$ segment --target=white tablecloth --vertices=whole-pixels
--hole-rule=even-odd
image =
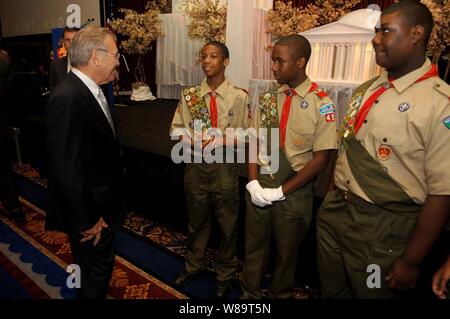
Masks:
[[[353,92],[358,86],[358,84],[329,83],[327,82],[316,82],[319,86],[319,87],[325,91],[335,104],[336,110],[337,124],[340,125],[345,114],[346,108],[351,96]],[[273,80],[253,79],[250,82],[249,89],[250,101],[253,108],[258,106],[259,95],[267,91],[276,89],[278,86],[277,82]]]

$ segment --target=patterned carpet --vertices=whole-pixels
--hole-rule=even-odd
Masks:
[[[131,264],[121,257],[117,257],[109,294],[113,298],[187,298],[188,294],[192,298],[208,298],[209,292],[196,294],[195,290],[199,286],[184,290],[184,294],[172,288],[149,274],[156,275],[170,285],[174,278],[174,274],[162,276],[156,271],[146,269],[146,271],[140,269],[132,264],[143,265],[139,262]],[[139,239],[147,242],[166,254],[174,256],[181,260],[185,256],[187,239],[186,235],[174,231],[168,227],[132,212],[128,212],[122,228]],[[64,234],[52,232],[44,232],[44,213],[41,209],[22,199],[25,208],[27,212],[27,222],[22,233],[31,238],[42,247],[46,248],[53,261],[57,260],[60,267],[64,269],[66,265],[70,263],[70,253],[67,240]],[[39,172],[29,165],[14,166],[16,173],[24,177],[39,187],[47,189],[47,180],[40,176]],[[317,298],[318,291],[297,286],[294,290],[294,299],[306,299]],[[212,271],[213,267],[214,253],[213,249],[207,249],[206,253],[207,263],[207,268]],[[271,278],[269,274],[264,282],[266,287]],[[237,289],[231,298],[239,297],[239,293]],[[238,272],[236,278],[238,283],[242,274]],[[2,221],[6,218],[0,215]],[[13,227],[19,227],[13,223]],[[68,275],[64,273],[65,279]],[[30,210],[34,213],[29,214]]]
[[[28,291],[31,298],[53,298],[57,299],[64,298],[70,299],[75,298],[75,293],[65,286],[67,275],[65,271],[67,265],[71,263],[70,247],[67,236],[63,233],[44,230],[45,212],[21,198],[21,202],[27,217],[25,223],[21,225],[9,219],[4,211],[0,209],[0,218],[2,230],[0,234],[0,266],[17,280]],[[120,257],[116,257],[113,275],[108,294],[110,298],[131,299],[175,299],[186,298],[186,296],[167,285]]]

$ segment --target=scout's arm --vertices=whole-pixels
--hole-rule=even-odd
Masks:
[[[419,271],[419,265],[430,250],[434,242],[444,228],[449,216],[450,208],[450,196],[444,195],[428,195],[418,219],[416,228],[403,255],[394,262],[390,270],[386,279],[390,288],[401,290],[412,288],[416,285]]]
[[[289,179],[286,183],[282,185],[282,192],[286,195],[294,191],[302,186],[311,180],[326,168],[330,155],[334,150],[320,150],[322,151],[313,152],[313,157],[303,168],[299,170],[295,176]]]
[[[434,293],[441,299],[445,299],[447,294],[450,292],[448,290],[446,286],[449,282],[450,284],[450,254],[446,262],[436,273],[433,278],[432,288]]]
[[[334,184],[334,174],[336,166],[337,158],[338,158],[338,154],[337,150],[332,150],[329,155],[329,158],[331,162],[332,168],[331,168],[328,182],[327,187],[327,192],[333,190]]]
[[[337,146],[336,123],[334,119],[331,121],[324,115],[321,113],[317,107],[318,119],[314,136],[313,149],[313,158],[301,169],[295,175],[282,185],[282,190],[285,195],[301,187],[310,181],[320,173],[326,169],[329,161],[334,153]],[[327,103],[331,105],[332,101],[327,97],[317,99],[316,105],[319,106]]]
[[[448,139],[450,135],[450,130],[445,121],[450,111],[449,92],[444,92],[444,98],[440,99],[443,103],[442,107],[436,102],[436,109],[440,110],[433,113],[429,120],[428,126],[430,129],[426,132],[429,134],[425,144],[424,172],[426,177],[427,190],[428,194],[421,211],[417,219],[416,227],[408,244],[403,255],[394,262],[386,278],[390,288],[403,290],[414,287],[416,283],[420,264],[431,248],[434,242],[444,228],[450,213],[450,176],[447,159],[450,153],[448,147]]]

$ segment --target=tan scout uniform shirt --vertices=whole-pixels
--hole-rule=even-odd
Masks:
[[[423,204],[428,194],[437,195],[450,195],[450,99],[450,86],[436,76],[417,83],[413,83],[431,69],[431,62],[427,59],[423,66],[392,82],[395,87],[389,89],[378,98],[378,102],[373,105],[356,137],[371,156],[375,159],[385,168],[387,172],[417,204]],[[351,192],[370,202],[369,199],[354,179],[347,161],[346,153],[342,149],[335,168],[335,183],[338,187]],[[360,104],[362,106],[369,96],[379,88],[381,84],[388,81],[387,72],[383,72],[377,80],[367,90]]]
[[[313,157],[313,152],[331,149],[337,149],[338,145],[336,127],[336,120],[332,121],[329,112],[327,122],[327,114],[321,114],[321,107],[326,107],[322,109],[322,113],[326,113],[325,108],[330,109],[330,103],[335,113],[334,106],[332,100],[327,96],[322,98],[313,92],[308,92],[311,87],[312,83],[308,77],[304,82],[295,88],[297,95],[293,96],[288,120],[286,128],[285,153],[288,160],[293,170],[298,171],[304,167]],[[278,121],[280,121],[282,115],[284,102],[286,98],[285,91],[290,88],[286,85],[282,85],[277,91],[277,103]],[[260,109],[256,107],[251,126],[255,128],[257,133],[260,127],[262,127]]]
[[[228,80],[225,80],[216,90],[216,98],[218,118],[218,127],[221,131],[223,135],[226,135],[226,128],[241,128],[245,130],[247,128],[248,116],[248,94],[242,89],[232,86]],[[190,130],[191,136],[193,136],[193,120],[186,101],[182,93],[181,99],[175,112],[171,126],[170,133],[172,134],[173,130],[177,128],[189,128]],[[204,78],[201,84],[200,98],[204,98],[209,114],[211,114],[210,109],[210,97],[209,93],[212,92]]]

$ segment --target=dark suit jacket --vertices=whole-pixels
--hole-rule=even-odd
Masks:
[[[119,222],[124,210],[124,172],[122,160],[122,148],[119,141],[115,136],[99,104],[87,87],[76,75],[70,72],[67,76],[57,87],[49,99],[46,110],[47,120],[46,142],[49,162],[49,185],[48,210],[46,220],[47,229],[79,232],[91,228],[102,216],[108,225],[113,226]],[[116,124],[116,133],[118,128]]]
[[[55,88],[67,75],[67,70],[68,60],[67,56],[60,58],[51,62],[49,69],[49,86],[50,92],[54,93],[53,92]]]

